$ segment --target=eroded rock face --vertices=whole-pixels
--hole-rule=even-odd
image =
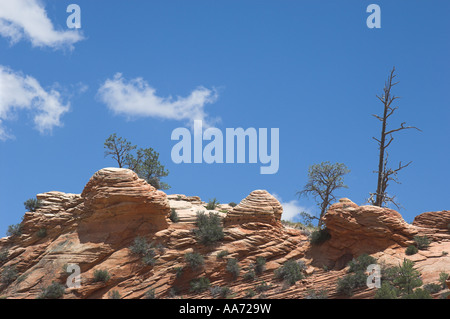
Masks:
[[[359,206],[348,199],[341,199],[338,203],[331,205],[324,217],[325,224],[331,236],[329,243],[334,248],[351,253],[351,254],[370,253],[385,249],[392,246],[401,246],[406,247],[417,233],[417,229],[413,226],[405,222],[400,214],[392,209],[373,206]]]
[[[254,222],[265,223],[279,226],[283,209],[282,206],[277,199],[265,190],[256,190],[253,191],[227,214],[227,215],[224,219],[224,225],[241,224]]]
[[[156,189],[144,180],[139,178],[136,173],[128,169],[112,168],[105,168],[95,173],[85,187],[81,195],[83,200],[87,217],[80,222],[78,231],[82,240],[91,241],[113,242],[117,239],[122,241],[138,232],[155,232],[168,227],[170,210],[168,199],[165,193]]]

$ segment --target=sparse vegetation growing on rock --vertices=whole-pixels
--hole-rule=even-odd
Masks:
[[[6,234],[8,236],[18,236],[22,235],[22,225],[20,224],[15,224],[8,226],[8,228]]]
[[[15,266],[5,266],[1,273],[0,274],[0,282],[5,285],[7,286],[14,282],[17,278],[18,277],[18,273]]]
[[[360,272],[364,272],[366,271],[368,266],[372,264],[376,264],[377,262],[376,258],[373,257],[367,254],[361,254],[358,258],[354,259],[353,259],[348,263],[349,269],[348,271],[353,273]]]
[[[144,237],[139,237],[139,236],[135,238],[133,243],[129,248],[132,254],[135,254],[141,256],[141,258],[142,262],[146,265],[154,265],[156,262],[156,258],[155,260],[156,253],[151,244],[150,245]]]
[[[45,228],[41,228],[37,231],[36,235],[40,238],[45,238],[47,235],[47,229]]]
[[[367,277],[366,272],[368,266],[377,262],[375,258],[367,254],[362,254],[357,258],[351,260],[348,264],[349,269],[348,270],[349,274],[343,277],[338,279],[337,286],[337,292],[349,296],[353,296],[354,290],[362,287],[366,286],[367,281]]]
[[[196,278],[190,281],[191,292],[198,293],[202,292],[210,288],[210,281],[208,278],[204,277],[199,277],[201,278]]]
[[[144,297],[146,298],[144,299],[156,299],[155,289],[151,288],[153,289],[150,289],[146,292]]]
[[[230,253],[226,250],[224,250],[220,251],[218,254],[217,252],[216,258],[218,259],[222,259],[228,255]]]
[[[416,236],[415,235],[414,240],[416,244],[418,249],[420,250],[424,250],[428,249],[429,245],[430,245],[431,241],[427,236]]]
[[[48,286],[43,289],[41,294],[38,297],[38,299],[58,299],[60,298],[64,295],[65,291],[65,286],[57,282],[53,281],[51,285]]]
[[[434,283],[430,283],[423,286],[423,289],[431,294],[433,294],[439,292],[441,289],[441,285],[439,284]]]
[[[197,271],[201,269],[203,267],[204,263],[204,259],[202,255],[198,253],[194,252],[190,253],[186,253],[184,257],[185,257],[185,260],[189,266],[193,271]]]
[[[35,198],[30,198],[24,202],[25,209],[30,212],[34,212],[41,207],[42,207],[42,201]]]
[[[210,199],[207,204],[206,207],[207,210],[213,210],[217,207],[219,203],[215,197],[214,199]]]
[[[212,245],[219,241],[223,239],[224,235],[220,217],[217,213],[210,212],[208,215],[203,212],[197,212],[197,218],[196,223],[197,229],[194,229],[194,234],[196,235],[197,239],[201,244],[206,245]]]
[[[308,289],[305,294],[304,299],[327,299],[328,297],[328,291],[325,289],[316,290],[312,289]]]
[[[238,205],[234,202],[230,202],[228,205],[233,208],[234,207]]]
[[[108,299],[121,299],[121,295],[120,294],[117,290],[113,290],[113,291],[108,292]]]
[[[179,218],[178,214],[175,209],[176,208],[171,208],[171,213],[169,217],[172,222],[175,223],[179,222]]]
[[[231,274],[232,274],[233,278],[234,279],[235,279],[239,276],[241,268],[240,267],[237,260],[238,259],[232,258],[227,260],[226,271]]]
[[[304,277],[302,272],[303,270],[302,264],[294,260],[290,260],[286,262],[280,267],[281,268],[276,269],[274,273],[276,278],[282,280],[283,280],[289,285],[293,285],[299,280],[303,279]]]
[[[7,249],[4,249],[0,250],[0,265],[1,265],[7,261],[8,260],[9,252]]]
[[[320,245],[331,238],[331,237],[326,227],[325,229],[320,229],[313,231],[310,235],[310,240],[311,244],[316,245]]]
[[[261,275],[265,270],[266,264],[266,260],[264,257],[260,256],[259,255],[256,259],[254,266],[254,268],[256,275]]]
[[[417,253],[418,253],[418,248],[416,246],[412,245],[410,245],[410,247],[409,245],[405,251],[405,254],[408,255],[413,255]]]
[[[444,272],[441,272],[439,275],[439,282],[441,285],[443,290],[444,289],[446,288],[446,280],[448,280],[450,278],[448,273]]]
[[[110,275],[108,271],[107,270],[103,270],[99,269],[94,271],[94,282],[102,282],[106,283],[110,279]]]

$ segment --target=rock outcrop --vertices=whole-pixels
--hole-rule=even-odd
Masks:
[[[277,199],[265,190],[256,190],[253,191],[227,214],[224,220],[224,225],[241,224],[255,222],[264,223],[274,225],[280,225],[280,222],[283,208]]]
[[[346,274],[346,263],[364,252],[371,254],[383,262],[398,264],[405,258],[405,248],[416,234],[436,234],[429,249],[408,257],[415,261],[425,283],[436,282],[441,271],[450,272],[450,257],[443,253],[450,250],[450,243],[443,228],[447,217],[434,213],[421,214],[412,226],[407,224],[398,213],[392,210],[370,206],[359,206],[347,199],[332,205],[326,215],[325,223],[332,238],[320,245],[311,245],[306,230],[284,227],[281,222],[282,205],[265,190],[254,190],[234,208],[221,203],[212,211],[222,217],[224,238],[214,245],[204,246],[198,242],[194,232],[197,211],[207,211],[206,204],[198,197],[179,194],[169,195],[155,189],[130,170],[107,168],[94,173],[81,194],[68,194],[57,192],[37,194],[43,205],[34,212],[27,212],[21,224],[22,234],[0,239],[0,296],[11,298],[35,298],[54,281],[65,285],[69,275],[65,270],[69,264],[78,265],[81,271],[81,287],[66,288],[63,298],[109,298],[109,293],[116,292],[123,298],[145,298],[150,290],[159,298],[213,298],[208,290],[196,294],[191,291],[191,279],[207,277],[213,287],[230,287],[235,298],[246,298],[263,283],[268,284],[258,296],[264,298],[306,298],[311,290],[327,289],[328,298],[342,298],[337,289],[337,280]],[[273,274],[288,260],[301,261],[305,266],[305,278],[288,287]],[[204,266],[196,270],[191,269],[185,258],[187,252],[198,252],[204,257]],[[151,257],[150,262],[130,248],[137,236],[147,242],[145,250]],[[250,275],[258,256],[266,260],[265,269],[253,280],[243,279],[243,275]],[[226,270],[227,260],[235,257],[241,267],[240,276],[236,281]],[[111,278],[107,282],[95,281],[96,270],[107,270]],[[374,290],[360,289],[352,298],[373,298]],[[175,223],[168,218],[172,209],[179,215],[179,221]],[[224,258],[217,258],[222,251],[228,252]],[[4,279],[6,269],[9,271],[8,280]]]

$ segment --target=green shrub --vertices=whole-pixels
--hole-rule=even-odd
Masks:
[[[256,295],[256,291],[252,289],[248,289],[245,294],[245,298],[251,298],[255,296]]]
[[[306,296],[305,294],[304,299],[327,299],[328,295],[328,291],[325,289],[317,290],[311,289],[308,289],[306,292]]]
[[[234,207],[238,205],[234,202],[230,202],[228,205],[231,207]]]
[[[432,299],[432,297],[429,292],[423,289],[419,288],[417,288],[411,293],[407,294],[402,297],[404,299]]]
[[[431,294],[437,293],[438,292],[442,289],[440,284],[432,283],[430,283],[423,286],[423,289]]]
[[[418,249],[421,250],[426,250],[429,246],[431,242],[431,240],[426,236],[416,236],[415,235],[414,240],[416,243]]]
[[[220,217],[218,213],[214,213],[210,212],[208,215],[202,212],[198,212],[197,215],[197,222],[196,220],[197,229],[194,229],[194,233],[196,236],[199,242],[205,245],[212,245],[219,241],[223,239],[224,235]]]
[[[8,226],[8,228],[6,234],[8,236],[18,236],[22,235],[22,225],[20,224],[15,224]]]
[[[405,254],[408,255],[413,255],[417,253],[418,253],[418,248],[416,246],[412,245],[410,245],[410,247],[409,245],[405,251]]]
[[[0,275],[0,282],[3,284],[7,285],[7,286],[14,282],[17,278],[18,277],[18,273],[15,267],[16,266],[5,266],[3,270]]]
[[[237,260],[238,259],[232,258],[227,260],[226,271],[232,274],[233,278],[235,279],[239,276],[240,270],[241,270]]]
[[[184,257],[185,257],[185,260],[193,271],[197,271],[201,269],[203,267],[204,263],[204,259],[202,255],[198,253],[192,252],[194,253],[186,253]]]
[[[265,270],[266,260],[264,257],[258,256],[256,259],[254,267],[254,272],[255,270],[256,275],[261,275]]]
[[[175,268],[176,278],[180,278],[182,276],[184,269],[183,267],[177,267]]]
[[[265,291],[266,291],[271,288],[271,285],[269,285],[264,281],[262,281],[262,282],[258,284],[255,288],[255,290],[257,293],[261,293]]]
[[[397,299],[398,295],[397,289],[387,282],[383,282],[380,288],[378,289],[377,290],[375,294],[375,299]]]
[[[377,260],[373,257],[367,254],[361,254],[360,256],[355,259],[352,259],[348,264],[349,268],[349,272],[351,272],[355,273],[361,271],[361,272],[365,272],[366,271],[368,266],[372,264],[376,264]]]
[[[47,235],[47,229],[45,228],[41,228],[37,231],[36,235],[40,238],[45,238]]]
[[[136,237],[133,243],[129,248],[132,253],[135,254],[143,256],[146,254],[149,248],[149,246],[146,239],[142,237]]]
[[[302,265],[298,262],[293,260],[288,260],[290,261],[285,262],[281,267],[276,270],[275,271],[275,277],[278,279],[284,280],[287,284],[292,285],[294,285],[298,280],[303,279],[302,269]]]
[[[232,290],[228,287],[225,287],[215,286],[210,288],[210,292],[213,297],[216,298],[220,297],[221,298],[227,298],[227,296],[231,294]]]
[[[310,233],[310,240],[311,244],[315,245],[319,245],[330,239],[331,237],[327,229],[326,228],[322,229],[316,230]]]
[[[217,259],[222,259],[230,253],[227,250],[223,250],[219,252],[216,256]]]
[[[152,266],[156,263],[156,258],[155,260],[156,253],[151,244],[148,244],[146,239],[142,237],[136,237],[133,243],[129,248],[131,252],[132,253],[141,256],[141,259],[144,264]]]
[[[207,204],[206,207],[207,210],[214,210],[217,206],[219,203],[216,199],[215,197],[214,199],[210,199]]]
[[[441,284],[442,288],[442,289],[446,289],[447,288],[446,284],[446,280],[449,279],[449,274],[445,272],[441,272],[439,275],[439,283]]]
[[[250,267],[247,271],[243,276],[243,279],[246,280],[255,280],[256,276],[256,274],[254,268]]]
[[[56,282],[52,282],[52,284],[43,289],[41,293],[38,297],[40,299],[57,299],[61,298],[64,294],[65,293],[65,289],[64,285],[61,284]]]
[[[357,271],[357,272],[349,274],[343,277],[338,279],[337,284],[337,292],[348,296],[352,296],[355,289],[366,286],[367,282],[367,277],[363,271]]]
[[[24,203],[25,209],[30,212],[34,212],[41,207],[42,207],[42,201],[35,198],[33,198],[26,200]]]
[[[108,299],[121,299],[121,295],[120,294],[117,290],[112,290],[114,291],[110,291],[108,294]]]
[[[105,282],[105,283],[110,279],[110,275],[108,271],[106,270],[101,270],[99,269],[94,271],[94,282]]]
[[[403,264],[397,268],[397,274],[393,280],[393,284],[399,289],[401,294],[412,294],[414,288],[422,286],[422,281],[420,278],[420,272],[414,269],[414,262],[404,258]]]
[[[153,289],[149,289],[145,294],[145,299],[156,299],[155,289],[151,288]]]
[[[179,217],[177,212],[176,212],[175,208],[172,208],[171,211],[171,213],[169,217],[170,219],[173,223],[177,223],[179,221]]]
[[[195,293],[199,293],[202,292],[206,290],[210,287],[210,283],[209,279],[205,277],[200,277],[202,278],[198,278],[191,280],[190,284],[191,288],[191,291]]]
[[[7,249],[4,249],[0,251],[0,265],[1,265],[7,261],[9,256],[9,253]]]

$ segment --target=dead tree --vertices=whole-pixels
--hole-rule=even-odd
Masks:
[[[390,146],[394,139],[393,134],[404,130],[411,129],[421,130],[413,126],[406,126],[405,122],[401,123],[400,127],[393,129],[388,129],[388,120],[399,107],[393,105],[393,102],[399,98],[391,93],[393,87],[400,82],[394,82],[396,75],[394,66],[385,84],[382,95],[376,97],[380,100],[384,107],[383,115],[379,116],[374,114],[372,115],[382,123],[381,130],[381,135],[379,139],[374,137],[372,138],[378,143],[379,149],[379,156],[378,171],[374,172],[378,174],[377,187],[376,193],[370,193],[369,203],[373,205],[381,207],[386,206],[389,202],[399,208],[399,204],[395,200],[395,196],[390,196],[386,193],[390,180],[399,183],[397,176],[398,172],[410,165],[412,162],[405,164],[399,163],[398,168],[394,169],[388,167],[388,157],[387,148]]]

